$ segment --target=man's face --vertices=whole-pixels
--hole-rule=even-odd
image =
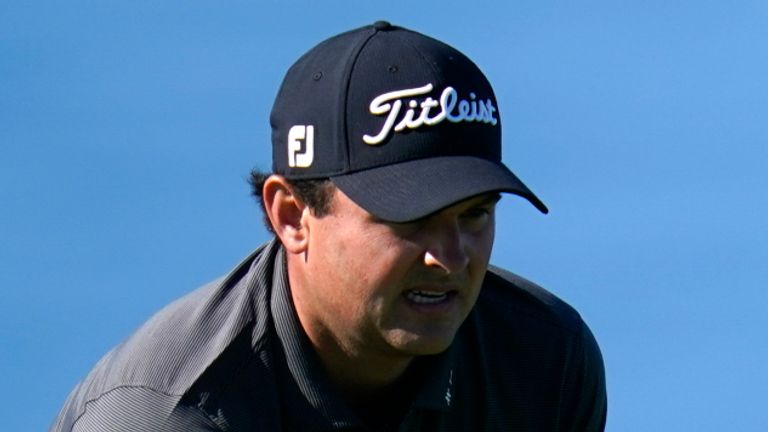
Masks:
[[[331,341],[349,355],[377,355],[407,357],[440,353],[450,345],[456,332],[475,304],[488,263],[494,238],[494,211],[499,194],[488,194],[474,197],[417,221],[406,223],[391,223],[378,220],[353,202],[338,189],[333,198],[330,214],[318,218],[305,214],[308,229],[309,241],[301,275],[291,274],[294,300],[301,323],[313,340]]]

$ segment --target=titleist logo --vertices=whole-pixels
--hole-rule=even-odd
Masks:
[[[496,125],[498,121],[495,115],[497,110],[490,98],[483,100],[477,100],[475,93],[469,93],[469,100],[459,99],[457,91],[452,87],[446,87],[441,94],[439,101],[429,97],[420,102],[412,99],[408,102],[408,107],[399,119],[404,99],[429,93],[433,88],[432,83],[421,87],[394,91],[382,94],[373,99],[369,107],[371,114],[378,115],[388,115],[380,131],[374,136],[366,134],[362,138],[366,144],[373,145],[381,143],[393,132],[399,132],[405,129],[415,129],[425,125],[429,126],[437,124],[445,120],[456,123],[461,122],[479,122]]]

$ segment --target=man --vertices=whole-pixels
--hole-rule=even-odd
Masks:
[[[287,73],[272,110],[273,174],[254,172],[251,180],[275,239],[257,250],[231,273],[166,307],[102,360],[69,397],[52,430],[61,431],[309,431],[342,430],[401,431],[602,431],[606,414],[604,373],[600,352],[591,333],[575,311],[548,292],[509,272],[488,266],[494,236],[495,206],[502,191],[522,196],[546,214],[547,208],[501,161],[501,125],[496,99],[486,78],[470,60],[451,47],[420,34],[381,22],[325,40],[298,60]]]

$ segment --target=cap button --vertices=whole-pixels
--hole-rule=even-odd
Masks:
[[[374,29],[378,31],[389,30],[392,26],[388,21],[380,20],[381,21],[376,21],[373,25]]]

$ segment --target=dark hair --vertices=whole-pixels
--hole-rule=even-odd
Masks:
[[[327,177],[318,179],[286,180],[299,200],[308,206],[313,215],[317,217],[323,217],[329,213],[332,199],[335,191],[335,186]],[[253,169],[250,173],[248,182],[251,186],[251,195],[255,197],[259,204],[262,210],[264,223],[269,232],[274,232],[272,226],[264,206],[263,195],[263,186],[267,178],[272,174]]]

